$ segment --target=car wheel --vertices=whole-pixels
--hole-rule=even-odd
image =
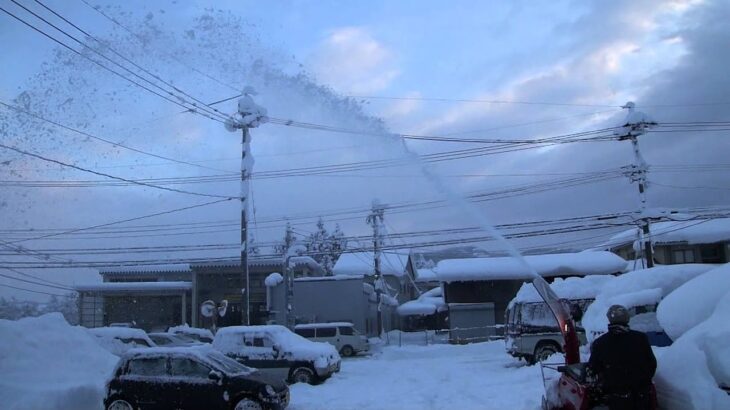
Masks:
[[[134,407],[127,401],[123,399],[115,399],[107,408],[107,410],[134,410]]]
[[[536,347],[533,360],[535,363],[543,361],[547,359],[552,355],[559,352],[561,350],[553,344],[543,344]]]
[[[340,354],[344,357],[350,357],[354,355],[354,350],[351,346],[347,345],[345,347],[344,345],[340,351]]]
[[[293,372],[291,377],[292,383],[301,383],[314,384],[315,380],[314,373],[309,368],[301,367],[303,368],[298,368]]]
[[[262,410],[263,408],[260,403],[252,399],[246,398],[244,398],[237,402],[234,408],[234,410]]]

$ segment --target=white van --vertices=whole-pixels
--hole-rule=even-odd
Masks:
[[[354,327],[352,323],[346,322],[333,322],[331,323],[313,323],[296,325],[294,329],[297,334],[310,340],[320,342],[326,342],[334,346],[340,353],[344,357],[349,357],[361,352],[367,352],[369,349],[369,343],[367,337],[360,334]]]

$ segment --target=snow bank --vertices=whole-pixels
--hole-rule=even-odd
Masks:
[[[538,274],[544,277],[567,275],[581,276],[613,274],[623,272],[627,266],[627,262],[614,253],[602,251],[569,253],[525,256],[525,260]],[[497,257],[493,258],[476,258],[443,260],[437,264],[436,272],[440,280],[445,282],[460,281],[487,280],[522,279],[531,279],[531,276],[520,261],[512,257]]]
[[[629,308],[656,304],[664,297],[688,281],[716,267],[716,265],[690,264],[682,264],[678,265],[668,265],[634,271],[622,275],[606,283],[593,302],[586,311],[582,319],[583,326],[586,330],[588,341],[592,342],[595,338],[607,330],[608,321],[605,315],[609,307],[614,304],[621,304]],[[631,321],[642,321],[642,326],[646,326],[646,316]]]
[[[678,289],[671,299],[667,298],[660,306],[662,323],[680,335],[673,345],[664,350],[660,356],[656,382],[660,402],[666,409],[730,409],[730,396],[717,386],[730,386],[730,319],[730,263],[700,276]],[[701,321],[689,330],[683,330],[695,320]],[[707,315],[701,316],[710,307]]]
[[[281,283],[283,283],[284,279],[282,275],[279,272],[275,272],[270,274],[265,278],[265,286],[268,287],[274,287]]]
[[[720,298],[730,291],[730,265],[723,266],[706,273],[689,281],[667,297],[659,306],[656,316],[671,339],[676,340],[683,334],[708,318],[712,313]]]
[[[53,313],[38,317],[21,319],[17,321],[0,320],[0,385],[0,395],[3,409],[73,409],[77,410],[102,408],[105,384],[117,362],[117,357],[103,349],[84,328],[70,326],[63,318],[61,314]]]

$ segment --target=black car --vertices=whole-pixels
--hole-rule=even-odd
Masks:
[[[208,346],[185,348],[163,348],[133,349],[122,356],[112,378],[107,384],[107,391],[104,403],[106,410],[167,409],[209,409],[242,410],[285,409],[289,401],[289,389],[283,381],[270,378],[256,370],[242,365]]]

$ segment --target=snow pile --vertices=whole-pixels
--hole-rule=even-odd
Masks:
[[[663,326],[671,330],[673,337],[678,337],[673,345],[669,347],[660,355],[657,375],[655,379],[660,402],[666,409],[730,409],[730,396],[717,386],[730,387],[730,319],[730,263],[693,279],[679,289],[660,304],[659,318]]]
[[[269,274],[265,279],[265,286],[268,287],[276,287],[278,284],[283,283],[284,279],[282,275],[277,272],[276,272]]]
[[[595,275],[597,276],[575,277],[565,278],[567,279],[557,278],[549,285],[559,298],[564,299],[576,300],[581,299],[594,299],[606,284],[615,279],[615,277],[610,275]],[[543,302],[542,298],[537,292],[532,283],[524,283],[510,304],[519,303],[526,303]]]
[[[0,320],[0,385],[0,395],[3,409],[101,409],[105,385],[117,362],[117,357],[100,347],[84,328],[70,326],[63,318],[61,314],[53,313],[38,317],[21,319],[17,321]]]
[[[689,264],[681,264],[679,265],[669,265],[633,271],[617,277],[606,284],[586,311],[582,319],[583,326],[586,330],[587,339],[591,342],[607,330],[608,321],[605,315],[609,307],[614,304],[621,304],[629,308],[656,304],[664,297],[688,281],[706,272],[717,265]],[[647,327],[647,317],[640,317],[636,319],[632,318],[631,325],[638,325],[640,321],[642,326]]]
[[[577,276],[613,274],[623,272],[627,266],[627,262],[614,253],[601,251],[593,252],[569,253],[525,256],[525,260],[540,276],[547,277],[570,275]],[[442,260],[437,264],[436,272],[440,280],[445,282],[483,280],[531,279],[531,274],[520,261],[512,257],[496,257],[492,258],[475,258]]]
[[[447,310],[447,306],[443,298],[442,287],[438,287],[425,292],[415,300],[409,301],[401,305],[397,309],[397,313],[402,316],[417,315],[428,315]]]
[[[223,328],[218,331],[213,342],[213,347],[226,354],[235,354],[244,352],[248,348],[244,344],[244,336],[252,338],[256,337],[267,338],[280,347],[282,352],[287,359],[313,361],[316,367],[323,368],[335,363],[341,359],[338,352],[332,345],[325,343],[313,342],[294,333],[284,326],[276,325],[268,325],[264,326],[232,326]]]

